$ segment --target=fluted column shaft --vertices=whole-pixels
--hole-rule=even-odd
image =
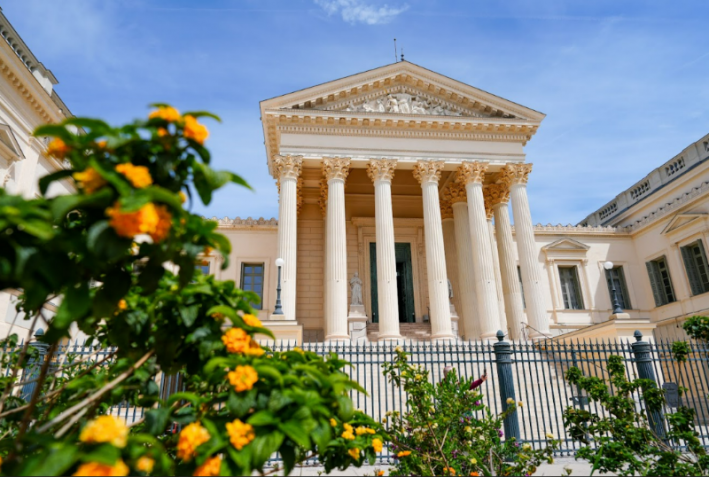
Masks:
[[[374,184],[375,190],[376,257],[377,263],[377,279],[379,322],[379,340],[394,339],[401,339],[399,324],[399,316],[397,282],[394,229],[391,190],[391,184],[396,166],[396,161],[381,159],[383,160],[372,160],[368,166],[367,171]]]
[[[443,161],[421,161],[415,166],[414,174],[421,185],[423,194],[424,226],[425,243],[431,317],[432,340],[448,340],[455,339],[452,330],[448,292],[447,278],[438,186],[441,171],[443,167]]]
[[[480,339],[480,331],[477,307],[477,301],[473,271],[473,249],[470,231],[470,225],[467,202],[457,202],[452,205],[459,265],[458,270],[460,298],[464,323],[464,336],[466,340]]]
[[[501,275],[500,264],[497,241],[495,235],[494,226],[492,222],[492,216],[487,219],[491,248],[493,263],[493,268],[495,275],[495,282],[498,301],[499,323],[499,330],[508,330],[508,325],[505,310],[505,306]]]
[[[474,275],[482,340],[494,338],[499,326],[499,312],[493,260],[483,195],[483,182],[487,165],[483,163],[463,163],[458,172],[458,181],[465,184],[468,202],[468,210],[470,221],[470,233],[473,238],[473,255]]]
[[[549,322],[544,303],[544,292],[542,284],[541,269],[537,258],[531,213],[527,196],[526,185],[528,176],[531,171],[532,164],[507,164],[503,170],[503,176],[510,189],[510,196],[513,212],[515,227],[515,232],[525,297],[528,322],[531,329],[529,334],[533,338],[542,338],[549,334]]]
[[[349,340],[347,317],[348,313],[346,232],[345,201],[344,186],[349,170],[349,159],[338,159],[324,158],[323,163],[323,173],[328,185],[327,213],[326,274],[327,285],[326,290],[326,321],[325,340]]]
[[[278,256],[283,259],[284,263],[281,273],[282,283],[282,304],[285,320],[295,320],[296,302],[297,241],[297,215],[298,193],[298,180],[302,167],[302,156],[274,156],[274,165],[280,190],[279,205],[278,248]]]
[[[508,206],[507,201],[498,203],[493,206],[498,251],[500,263],[501,278],[507,321],[512,340],[521,339],[525,320],[520,286],[517,272]]]

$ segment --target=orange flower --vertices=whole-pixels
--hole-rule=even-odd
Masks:
[[[156,110],[152,111],[149,115],[149,119],[153,119],[157,118],[162,119],[168,122],[176,122],[180,120],[181,116],[178,110],[172,107],[168,106],[163,106],[165,107],[160,107]]]
[[[261,321],[255,316],[251,314],[246,314],[242,316],[242,318],[246,325],[254,327],[261,327],[263,326]]]
[[[151,473],[153,470],[155,462],[151,457],[145,456],[141,456],[136,463],[135,468],[140,472],[147,474]]]
[[[151,185],[153,182],[148,168],[144,166],[137,166],[130,163],[123,163],[116,166],[115,170],[125,176],[134,187],[139,188],[144,188]]]
[[[150,203],[145,205],[136,211],[130,212],[121,212],[119,203],[115,203],[113,207],[106,210],[106,214],[110,219],[109,223],[119,236],[128,238],[132,238],[137,235],[155,232],[157,226],[160,218],[154,204]]]
[[[221,321],[225,319],[225,315],[224,315],[221,313],[214,313],[211,315],[215,320],[220,321]]]
[[[251,442],[255,437],[254,427],[249,424],[243,423],[241,420],[237,419],[232,422],[226,424],[227,431],[230,437],[231,444],[238,450],[240,450]]]
[[[89,167],[82,172],[76,172],[71,176],[76,180],[86,193],[90,194],[103,187],[107,182],[93,167]]]
[[[378,476],[376,477],[380,477],[385,475],[385,471],[383,470],[379,470],[376,475]]]
[[[130,471],[128,467],[122,460],[118,460],[114,465],[107,465],[102,463],[92,462],[82,464],[73,475],[78,476],[128,476]]]
[[[383,442],[379,439],[376,438],[372,440],[372,445],[375,451],[375,452],[379,453],[382,452],[383,448]]]
[[[230,383],[234,388],[237,393],[244,391],[251,390],[253,386],[258,380],[258,374],[254,368],[250,366],[237,366],[235,370],[228,373],[228,378]]]
[[[124,421],[114,416],[108,415],[103,415],[89,422],[82,430],[79,437],[80,441],[85,443],[92,444],[109,443],[115,447],[122,448],[126,446],[129,431]]]
[[[446,467],[444,467],[443,472],[452,475],[456,475],[456,472],[454,468]]]
[[[398,458],[409,456],[411,453],[411,451],[402,451],[397,454],[397,457],[400,457]]]
[[[127,309],[127,303],[125,299],[121,299],[118,303],[118,306],[119,310],[123,310]]]
[[[55,138],[48,144],[46,154],[53,156],[59,159],[63,159],[66,155],[71,149],[61,138]]]
[[[355,460],[359,460],[360,456],[360,450],[357,448],[353,448],[348,450],[349,455]]]
[[[172,225],[172,216],[166,206],[162,205],[154,206],[158,216],[158,222],[154,231],[149,233],[154,242],[157,243],[162,242],[168,235]]]
[[[475,471],[474,471],[470,473],[470,476],[477,477],[479,476],[479,473]]]
[[[158,128],[157,133],[159,137],[163,137],[169,134],[168,130],[164,128]]]
[[[265,350],[255,341],[251,340],[248,347],[243,351],[245,355],[255,357],[259,357],[265,354]]]
[[[210,440],[211,436],[207,430],[198,423],[194,422],[184,427],[180,433],[177,445],[177,457],[182,460],[189,461],[195,456],[197,448]]]
[[[185,138],[192,139],[200,144],[204,144],[209,135],[208,129],[203,125],[198,122],[196,118],[188,115],[183,119],[185,120],[184,129],[183,133]]]
[[[249,346],[251,338],[242,328],[230,328],[221,338],[229,353],[244,353]]]
[[[193,474],[193,476],[207,476],[205,477],[219,476],[221,467],[222,460],[220,456],[208,458],[202,465],[197,468]]]

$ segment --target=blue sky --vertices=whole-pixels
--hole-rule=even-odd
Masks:
[[[60,80],[57,90],[75,115],[98,116],[118,124],[146,113],[150,102],[170,102],[182,110],[207,109],[220,115],[224,122],[210,127],[212,134],[207,144],[213,150],[215,166],[240,172],[256,189],[256,194],[231,186],[219,192],[211,206],[196,210],[209,216],[277,217],[277,195],[273,180],[267,173],[258,101],[394,62],[393,37],[402,46],[407,60],[547,114],[541,128],[526,148],[528,160],[536,165],[528,187],[534,222],[574,224],[709,131],[709,1],[622,0],[567,1],[397,0],[0,0],[2,9],[34,53]]]

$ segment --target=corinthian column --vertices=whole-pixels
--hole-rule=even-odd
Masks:
[[[533,228],[527,194],[526,187],[528,176],[532,168],[532,164],[507,164],[502,170],[502,181],[509,187],[515,225],[516,239],[520,261],[520,265],[525,296],[528,322],[531,329],[530,336],[538,339],[549,335],[549,324],[544,303],[541,271],[537,257]]]
[[[458,183],[465,184],[468,202],[468,210],[470,222],[470,234],[473,238],[473,254],[474,276],[480,321],[481,339],[492,339],[495,335],[499,328],[499,311],[493,259],[483,195],[483,182],[488,164],[476,162],[465,162],[459,168],[457,178]]]
[[[497,246],[500,264],[501,280],[508,326],[512,339],[520,339],[522,335],[521,331],[524,326],[525,321],[521,291],[514,252],[514,247],[511,230],[511,226],[508,208],[509,196],[509,189],[504,185],[496,184],[489,187],[490,203],[493,210],[497,242]]]
[[[414,176],[421,184],[423,196],[425,245],[431,317],[432,340],[449,340],[455,338],[452,328],[448,295],[447,274],[438,188],[440,173],[444,165],[444,161],[419,161],[414,168]]]
[[[298,184],[302,166],[302,156],[276,155],[273,159],[280,193],[279,204],[278,249],[278,256],[284,260],[282,272],[282,306],[286,320],[295,320],[296,300],[297,236]]]
[[[373,160],[367,165],[367,172],[375,187],[376,252],[379,320],[379,340],[400,339],[398,298],[393,215],[391,191],[391,185],[397,164],[396,160]]]
[[[449,295],[449,302],[451,317],[452,331],[456,337],[461,337],[460,322],[460,317],[457,308],[454,304],[460,299],[460,293],[457,287],[458,273],[457,252],[455,234],[455,228],[452,204],[448,198],[447,194],[444,194],[440,201],[441,205],[441,211],[443,235],[447,275],[450,284]]]
[[[458,263],[458,277],[461,308],[458,312],[462,314],[464,337],[468,340],[479,339],[480,333],[476,304],[477,300],[473,272],[473,263],[472,242],[470,232],[470,224],[465,187],[461,184],[455,183],[450,183],[444,192],[444,197],[451,202],[453,212]]]
[[[349,173],[350,159],[334,158],[323,158],[323,176],[327,180],[328,188],[327,210],[326,277],[326,286],[325,340],[349,340],[347,317],[348,313],[347,295],[347,263],[346,240],[345,198],[344,191],[345,181]]]

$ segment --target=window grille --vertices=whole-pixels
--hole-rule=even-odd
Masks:
[[[671,278],[666,258],[667,257],[663,256],[651,261],[646,262],[649,277],[654,299],[657,307],[665,305],[676,301]]]

